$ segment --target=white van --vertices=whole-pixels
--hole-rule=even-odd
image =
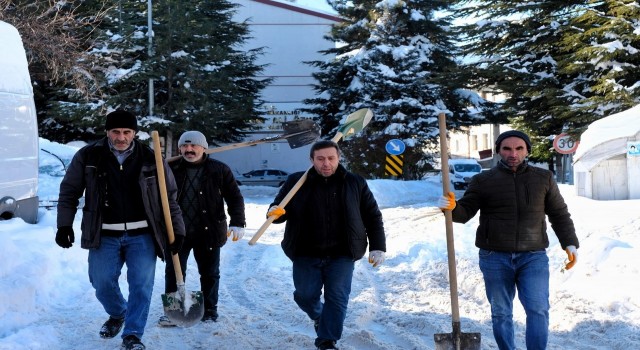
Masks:
[[[478,162],[474,159],[448,159],[449,175],[450,181],[453,186],[455,190],[462,190],[466,189],[472,177],[482,171],[482,168]]]
[[[29,223],[36,223],[39,203],[37,194],[38,184],[38,165],[39,145],[37,121],[32,89],[25,52],[21,38],[16,28],[0,20],[0,89],[0,220],[7,220],[17,216]]]

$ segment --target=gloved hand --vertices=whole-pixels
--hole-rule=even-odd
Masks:
[[[449,192],[448,191],[447,196],[443,196],[439,198],[437,206],[442,210],[453,210],[456,206],[455,196],[454,192]]]
[[[578,256],[577,248],[573,245],[570,245],[565,248],[568,258],[568,262],[565,267],[565,271],[570,269],[576,264]]]
[[[237,241],[243,238],[245,230],[243,227],[230,226],[227,233],[227,237],[233,236],[232,237],[232,241]]]
[[[274,206],[270,207],[267,213],[267,217],[269,217],[274,216],[274,220],[285,214],[287,212],[282,208],[277,207],[279,206]]]
[[[374,250],[370,252],[368,260],[373,266],[374,267],[376,267],[382,264],[385,260],[385,252],[378,250]]]
[[[169,245],[169,249],[173,255],[175,255],[179,253],[183,245],[185,236],[179,235],[174,235],[174,242],[170,244]]]
[[[65,248],[71,248],[74,242],[74,232],[72,227],[70,226],[61,226],[63,227],[59,227],[56,234],[55,241],[60,247]]]

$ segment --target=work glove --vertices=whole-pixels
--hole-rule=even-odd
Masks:
[[[376,250],[372,250],[374,251],[370,251],[368,261],[374,266],[372,267],[376,267],[382,264],[385,260],[385,253],[384,251]]]
[[[65,248],[71,248],[74,242],[74,232],[72,227],[70,226],[62,226],[60,227],[59,227],[56,234],[55,241],[60,247]]]
[[[169,250],[171,251],[172,255],[175,255],[179,253],[183,245],[185,236],[179,235],[174,235],[174,242],[169,244]]]
[[[455,196],[454,192],[448,192],[446,196],[443,196],[439,198],[437,206],[442,210],[452,210],[456,207],[456,203]]]
[[[570,269],[576,264],[578,256],[577,248],[573,245],[570,245],[565,248],[568,258],[568,262],[565,266],[565,270],[569,270]]]
[[[243,238],[245,230],[243,227],[230,226],[227,232],[227,237],[231,237],[232,235],[232,241],[237,241]]]
[[[274,220],[278,219],[278,218],[286,213],[285,209],[281,208],[277,206],[274,206],[270,207],[267,213],[267,217],[274,217]]]

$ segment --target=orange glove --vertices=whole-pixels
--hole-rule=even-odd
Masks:
[[[286,213],[286,212],[284,209],[277,206],[273,206],[271,207],[270,207],[267,213],[267,217],[269,217],[274,216],[274,220],[278,219],[278,218]]]
[[[568,258],[568,262],[565,267],[565,270],[568,270],[572,268],[577,262],[578,254],[577,249],[575,246],[571,245],[565,248]]]
[[[443,196],[439,198],[438,203],[438,207],[442,210],[452,210],[456,207],[456,203],[455,196],[454,192],[448,192],[446,196]]]

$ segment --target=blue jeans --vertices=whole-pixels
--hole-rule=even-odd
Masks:
[[[209,248],[208,245],[199,240],[195,240],[187,236],[178,255],[183,276],[186,282],[186,276],[188,258],[192,249],[200,276],[200,283],[203,294],[205,310],[213,310],[217,312],[217,308],[219,296],[220,272],[220,256],[221,250],[218,246]],[[170,256],[166,258],[165,275],[165,293],[172,293],[177,291],[177,285],[175,272],[172,257]]]
[[[296,257],[293,261],[294,300],[300,308],[313,320],[319,320],[319,327],[317,333],[316,345],[321,340],[331,340],[336,341],[341,338],[351,288],[354,265],[353,259],[346,257],[321,258],[305,257]],[[324,287],[324,304],[321,300],[323,285]]]
[[[125,233],[122,237],[112,237],[102,236],[99,248],[89,250],[88,261],[90,281],[95,290],[95,295],[109,316],[115,318],[125,318],[124,329],[122,333],[123,338],[128,335],[134,335],[142,339],[148,316],[154,282],[156,258],[155,247],[151,231],[150,233],[130,236]],[[128,300],[124,299],[119,286],[119,278],[122,267],[126,262],[127,268],[127,280],[129,287]]]
[[[516,289],[521,303],[526,313],[526,346],[528,350],[542,350],[547,348],[549,319],[549,260],[545,250],[522,252],[502,252],[479,249],[479,263],[484,279],[487,297],[491,305],[493,333],[499,349],[504,350],[516,350],[513,320],[513,301]]]

